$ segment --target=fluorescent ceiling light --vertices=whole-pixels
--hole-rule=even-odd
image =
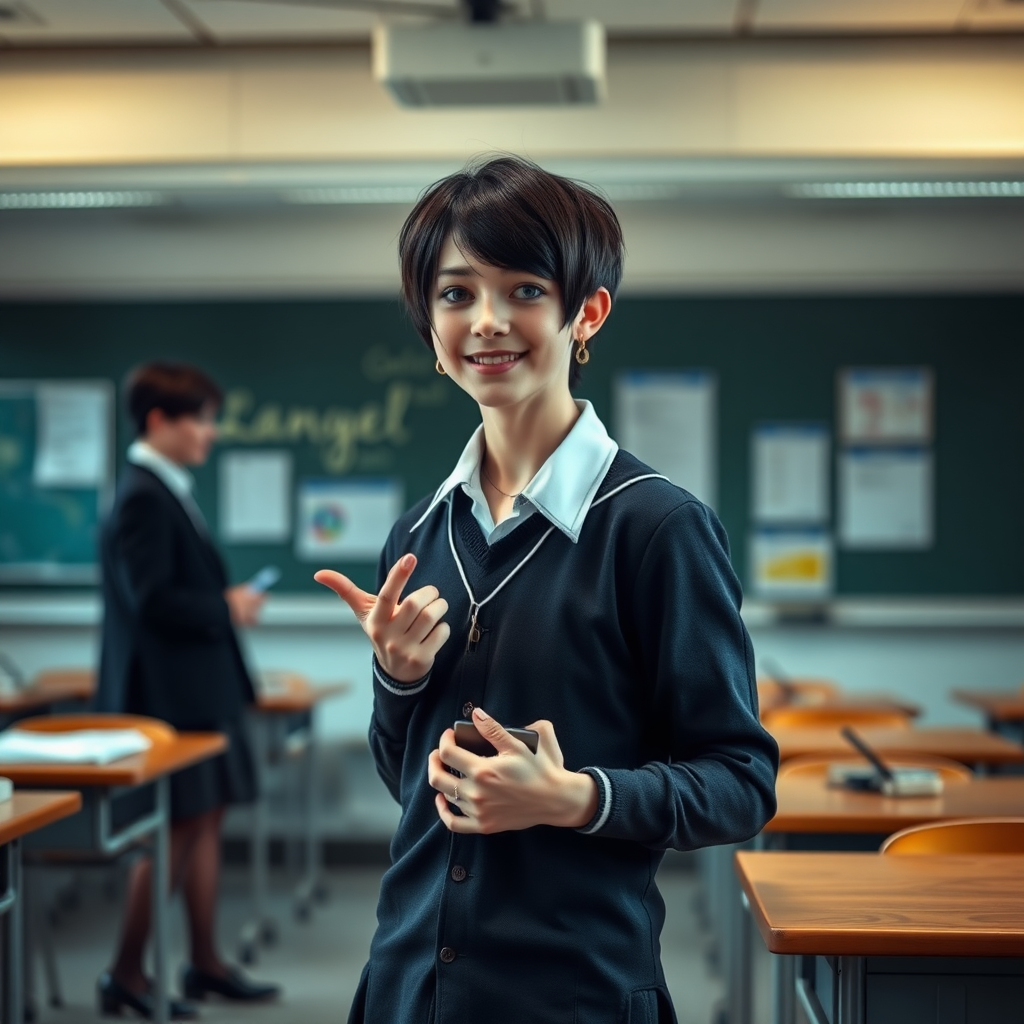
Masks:
[[[0,193],[0,210],[84,209],[127,207],[144,207],[161,205],[166,201],[163,193],[149,190],[113,191],[65,191]]]
[[[807,183],[788,186],[786,190],[789,195],[800,198],[825,199],[897,199],[938,198],[991,198],[1024,197],[1024,181],[860,181],[856,182],[839,182]]]
[[[288,203],[304,205],[329,205],[385,203],[402,204],[416,202],[423,190],[422,186],[410,185],[389,185],[385,186],[347,186],[293,189],[282,192],[282,198]]]

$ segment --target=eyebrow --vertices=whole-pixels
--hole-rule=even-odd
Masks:
[[[437,277],[448,276],[457,276],[461,277],[470,276],[476,276],[476,272],[472,268],[466,265],[441,268],[437,271]]]

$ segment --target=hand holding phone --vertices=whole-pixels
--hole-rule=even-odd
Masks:
[[[488,740],[484,738],[471,720],[456,720],[453,726],[456,744],[460,747],[482,757],[488,757],[496,755],[498,751]],[[539,735],[536,730],[506,727],[506,732],[510,735],[524,743],[533,754],[537,753]]]
[[[281,576],[281,571],[277,566],[271,565],[267,565],[261,569],[247,582],[246,586],[251,590],[258,593],[264,593],[277,583]]]

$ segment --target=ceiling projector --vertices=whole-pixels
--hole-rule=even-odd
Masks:
[[[594,21],[566,22],[533,21],[516,23],[478,22],[410,27],[378,25],[373,35],[373,71],[375,80],[388,89],[400,105],[408,107],[459,107],[594,104],[605,95],[605,38],[603,25]]]

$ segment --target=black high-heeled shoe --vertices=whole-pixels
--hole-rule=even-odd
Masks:
[[[207,994],[214,993],[232,1001],[249,1002],[260,1002],[275,999],[281,994],[280,986],[270,983],[253,982],[246,978],[238,968],[228,966],[224,976],[207,974],[190,965],[182,969],[182,990],[187,999],[204,1000]]]
[[[152,1021],[154,1014],[154,1001],[151,982],[146,992],[136,993],[122,985],[108,972],[104,972],[97,980],[97,1001],[100,1014],[106,1016],[121,1016],[123,1009],[130,1009],[144,1019]],[[195,1020],[198,1016],[198,1010],[192,1003],[172,998],[169,1001],[169,1015],[172,1020]]]

